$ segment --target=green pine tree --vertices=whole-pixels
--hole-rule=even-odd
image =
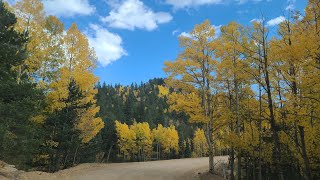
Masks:
[[[36,89],[35,85],[28,81],[29,78],[25,76],[20,78],[18,83],[17,78],[18,74],[13,68],[23,64],[26,54],[24,47],[27,40],[26,36],[15,31],[14,28],[16,21],[15,15],[6,9],[5,4],[0,0],[0,159],[15,165],[19,168],[24,169],[30,168],[33,163],[33,155],[37,153],[39,144],[41,144],[41,136],[40,132],[41,125],[32,120],[33,118],[37,116],[36,112],[41,112],[43,94],[41,90]]]

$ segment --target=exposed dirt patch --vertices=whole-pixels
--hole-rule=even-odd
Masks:
[[[73,168],[68,169],[60,171],[56,173],[32,172],[22,172],[18,173],[14,179],[23,180],[93,180],[127,180],[131,179],[140,180],[176,180],[180,179],[187,180],[193,180],[200,179],[209,180],[207,179],[221,180],[221,178],[217,176],[213,176],[205,172],[207,171],[208,167],[208,158],[192,158],[190,159],[166,160],[162,161],[140,162],[129,163],[99,164],[82,164]],[[228,157],[216,157],[215,162],[227,161]]]
[[[221,176],[210,174],[212,173],[207,172],[199,174],[199,179],[202,180],[224,180]]]

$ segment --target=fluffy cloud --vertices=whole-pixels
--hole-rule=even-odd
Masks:
[[[192,38],[192,37],[189,33],[185,32],[181,32],[183,33],[180,33],[179,37],[182,36],[190,38]]]
[[[255,2],[255,3],[263,1],[263,0],[237,0],[235,1],[239,4],[243,4],[246,3],[250,1]],[[265,0],[266,2],[270,2],[273,0]]]
[[[223,0],[165,0],[165,4],[166,3],[173,6],[178,9],[183,8],[195,7],[198,6],[212,4],[220,4],[224,2]]]
[[[241,4],[245,3],[249,1],[257,2],[264,1],[262,0],[233,0],[229,1],[223,0],[165,0],[164,2],[167,4],[171,5],[175,8],[177,9],[188,8],[200,6],[205,5],[222,4],[230,2],[235,2],[233,3]],[[267,0],[265,1],[269,2],[272,0]]]
[[[279,24],[284,21],[285,21],[285,17],[284,16],[280,16],[278,17],[277,17],[268,21],[267,24],[269,26],[275,26]]]
[[[126,51],[123,49],[122,44],[122,39],[119,35],[111,33],[106,29],[100,26],[93,24],[90,25],[90,30],[94,32],[90,33],[86,33],[89,41],[90,46],[94,47],[95,50],[98,57],[98,61],[102,66],[106,66],[122,57],[127,55]]]
[[[155,12],[144,4],[141,0],[123,0],[118,2],[114,1],[110,1],[109,3],[112,7],[112,9],[108,16],[102,18],[102,21],[106,23],[111,27],[117,28],[124,29],[134,30],[135,28],[144,29],[151,31],[157,28],[159,24],[167,23],[171,21],[173,17],[169,13],[163,12]]]
[[[45,9],[46,14],[50,15],[54,15],[60,17],[69,17],[77,15],[89,15],[95,12],[95,7],[91,5],[90,6],[89,0],[43,0],[43,2]]]

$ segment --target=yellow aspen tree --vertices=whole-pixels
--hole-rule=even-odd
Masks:
[[[169,127],[164,127],[160,124],[159,123],[158,127],[152,130],[153,138],[155,142],[157,145],[157,150],[159,155],[158,158],[160,159],[161,152],[170,156],[170,153],[174,150],[177,154],[179,151],[179,138],[177,130],[176,130],[174,125],[170,125]]]
[[[205,135],[203,130],[199,128],[194,132],[193,143],[193,157],[205,157],[207,155],[208,151],[208,144],[207,146]]]
[[[287,20],[280,24],[279,30],[279,34],[281,38],[280,40],[274,39],[271,41],[272,55],[278,60],[277,64],[279,64],[278,69],[277,67],[278,72],[281,76],[279,78],[279,82],[283,82],[281,85],[279,84],[277,89],[279,89],[278,93],[281,100],[284,99],[281,103],[282,112],[285,112],[285,116],[283,115],[279,117],[287,124],[291,127],[290,129],[284,128],[285,133],[281,133],[282,143],[287,144],[290,146],[294,145],[299,148],[297,152],[293,147],[292,151],[296,153],[303,152],[301,153],[305,161],[300,163],[305,164],[307,175],[308,173],[307,179],[311,179],[310,165],[309,160],[306,154],[305,144],[300,144],[298,135],[301,134],[301,130],[304,130],[305,126],[303,124],[303,116],[301,116],[303,105],[300,100],[301,84],[300,86],[302,72],[303,64],[303,48],[297,40],[298,35],[295,31],[294,24]],[[289,134],[293,135],[285,138],[282,137]],[[302,142],[305,142],[305,138],[303,136]],[[290,137],[295,137],[290,140]]]
[[[272,51],[275,59],[278,59],[278,71],[281,76],[279,78],[282,83],[281,88],[283,92],[282,114],[286,114],[281,116],[287,127],[293,128],[285,128],[281,134],[282,142],[288,146],[298,161],[296,166],[303,165],[305,179],[312,179],[312,158],[318,156],[313,153],[318,151],[317,146],[319,142],[316,137],[317,131],[319,124],[315,123],[314,119],[319,115],[319,102],[314,100],[320,98],[319,93],[320,89],[319,82],[319,77],[320,73],[319,68],[319,44],[315,42],[319,40],[319,32],[316,30],[319,23],[317,11],[319,11],[319,7],[320,3],[315,1],[309,1],[306,11],[306,16],[301,20],[296,17],[287,20],[280,24],[278,32],[280,39],[272,39]],[[307,144],[315,144],[310,146]]]
[[[17,2],[13,9],[17,17],[16,30],[22,33],[28,34],[28,43],[26,44],[26,48],[28,55],[23,65],[16,68],[19,74],[17,78],[18,82],[22,75],[26,74],[31,77],[34,82],[38,82],[41,81],[41,85],[47,81],[52,80],[51,77],[53,75],[57,72],[58,64],[59,66],[58,59],[62,59],[62,53],[57,51],[61,51],[61,43],[63,30],[63,26],[61,22],[56,18],[49,17],[46,19],[43,5],[40,0],[23,0]],[[54,25],[56,28],[52,28]]]
[[[152,144],[153,140],[152,137],[152,133],[150,129],[149,125],[147,122],[139,123],[134,122],[134,124],[130,126],[130,129],[135,132],[136,136],[136,144],[138,152],[138,156],[139,160],[145,160],[146,158],[150,158],[152,153]]]
[[[319,159],[319,153],[314,153],[319,151],[319,123],[315,120],[319,118],[319,109],[320,88],[319,84],[320,70],[320,50],[319,39],[320,41],[319,20],[320,2],[316,0],[309,0],[305,12],[305,16],[298,14],[294,14],[292,18],[287,19],[280,24],[278,32],[279,38],[274,38],[271,42],[271,58],[276,60],[276,66],[274,68],[277,74],[279,74],[277,81],[279,81],[277,97],[280,97],[280,112],[278,116],[283,124],[283,129],[280,133],[281,142],[287,146],[294,159],[296,164],[302,171],[303,178],[308,179],[312,179],[319,176],[317,163],[315,159]]]
[[[165,152],[170,153],[173,149],[177,154],[179,151],[179,138],[177,130],[176,130],[174,125],[170,125],[167,129],[166,127],[166,137],[165,135],[166,139],[165,144],[166,144],[164,150]]]
[[[193,103],[197,107],[193,107],[185,103],[182,107],[189,106],[189,109],[193,109],[202,113],[195,115],[196,122],[190,119],[190,122],[202,123],[204,125],[203,129],[204,129],[209,149],[209,170],[212,174],[214,171],[214,165],[213,161],[214,155],[213,141],[214,105],[213,103],[214,81],[213,73],[215,69],[216,62],[213,57],[215,49],[215,44],[214,40],[215,36],[215,29],[211,26],[210,22],[207,20],[201,24],[197,25],[190,33],[190,37],[180,36],[179,38],[180,46],[183,50],[175,61],[170,62],[170,61],[165,62],[165,66],[164,70],[168,76],[166,83],[168,86],[177,90],[181,90],[180,94],[188,97],[183,99],[191,100],[189,99],[191,98],[197,101]],[[175,111],[182,111],[185,109],[177,109],[176,107]],[[185,112],[190,116],[192,113]],[[179,95],[175,95],[173,97],[175,98]]]
[[[49,103],[49,111],[58,110],[68,105],[61,100],[68,96],[68,91],[67,87],[71,80],[74,80],[79,87],[84,97],[78,102],[80,106],[81,105],[90,104],[89,108],[82,109],[78,111],[78,116],[79,118],[75,127],[81,131],[81,136],[82,142],[87,143],[105,126],[101,118],[96,117],[97,112],[99,112],[99,108],[96,104],[95,96],[97,92],[95,85],[98,80],[93,73],[93,68],[95,67],[96,59],[95,55],[93,50],[89,48],[88,40],[79,30],[75,24],[73,24],[68,31],[64,39],[66,51],[65,54],[65,61],[60,69],[59,74],[57,81],[50,84],[51,91],[48,95]]]
[[[64,59],[63,44],[63,40],[64,26],[63,24],[57,17],[53,16],[50,16],[46,17],[43,31],[45,31],[45,36],[43,41],[42,39],[43,45],[44,50],[45,48],[45,59],[42,60],[39,68],[37,72],[36,73],[39,79],[40,78],[41,78],[40,83],[42,83],[46,86],[47,86],[58,78],[59,77],[57,77],[60,65],[62,64]]]
[[[119,121],[115,121],[115,125],[118,138],[118,145],[121,153],[123,153],[124,159],[130,159],[136,152],[136,133],[132,130],[130,129],[128,125],[124,123],[120,123]]]
[[[277,117],[277,113],[275,104],[276,100],[275,96],[276,91],[273,90],[277,88],[277,82],[278,74],[274,70],[275,64],[275,60],[272,56],[271,43],[269,40],[269,31],[265,21],[261,20],[262,21],[253,22],[253,27],[249,29],[247,36],[248,40],[244,44],[244,53],[247,57],[245,62],[249,68],[251,69],[247,71],[251,78],[255,80],[255,83],[263,89],[266,95],[266,102],[268,105],[268,118],[269,120],[273,146],[273,164],[274,169],[273,170],[280,180],[284,179],[283,172],[283,168],[281,167],[282,157],[281,148],[281,144],[279,136],[280,131],[279,124],[279,118]]]
[[[165,128],[160,124],[158,124],[158,126],[152,130],[152,134],[154,142],[156,143],[157,149],[157,159],[160,159],[161,157],[161,149],[165,136]]]
[[[226,94],[230,101],[229,106],[230,111],[235,113],[230,121],[230,128],[231,132],[236,132],[237,136],[240,137],[240,131],[242,122],[240,114],[240,103],[241,89],[239,88],[244,88],[247,84],[249,78],[245,72],[245,66],[242,62],[243,57],[243,53],[242,40],[247,38],[243,37],[242,28],[237,22],[231,22],[227,25],[221,27],[221,34],[217,41],[217,47],[215,53],[215,57],[220,59],[217,72],[220,81],[224,88],[227,90]],[[235,147],[231,146],[230,155],[231,163],[231,179],[234,180],[233,170],[234,172],[234,148]],[[241,177],[241,152],[240,148],[238,153],[237,151],[238,163],[238,171],[237,176]],[[234,119],[235,122],[233,122],[233,117]]]

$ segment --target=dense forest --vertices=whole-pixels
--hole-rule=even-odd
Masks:
[[[215,173],[214,155],[229,155],[230,179],[320,179],[320,173],[320,10],[320,0],[309,0],[304,13],[293,12],[280,24],[276,35],[271,36],[270,30],[263,17],[252,22],[252,26],[244,26],[234,21],[221,27],[221,33],[217,38],[215,30],[208,19],[197,26],[186,36],[179,36],[181,50],[175,60],[165,62],[164,67],[166,78],[156,78],[144,83],[125,86],[119,84],[109,85],[99,81],[93,72],[97,65],[97,59],[94,49],[90,47],[86,36],[80,31],[75,23],[65,31],[64,25],[56,16],[45,16],[43,5],[40,0],[21,0],[12,7],[0,0],[0,159],[25,170],[38,170],[53,172],[74,166],[80,163],[97,162],[101,163],[143,161],[209,156],[209,172]]]

